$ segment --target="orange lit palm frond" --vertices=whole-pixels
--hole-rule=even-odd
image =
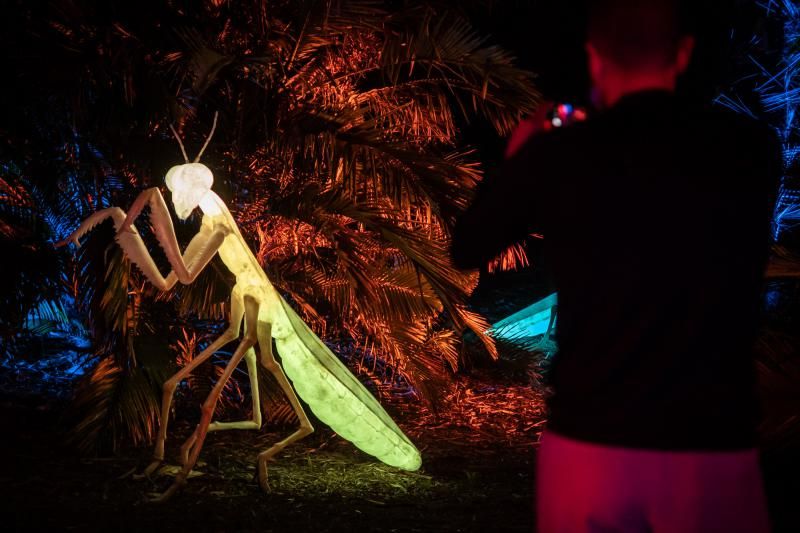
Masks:
[[[160,404],[154,390],[157,386],[146,372],[139,367],[127,369],[118,365],[112,357],[102,358],[78,386],[73,404],[73,413],[77,418],[77,422],[71,429],[68,440],[84,452],[94,449],[101,443],[115,449],[118,444],[124,441],[134,445],[149,443],[153,438],[160,416]]]
[[[459,152],[439,153],[433,149],[422,150],[410,142],[393,140],[386,137],[385,129],[373,119],[358,121],[352,117],[361,111],[352,111],[333,118],[319,113],[307,117],[321,133],[303,141],[304,160],[297,163],[317,171],[322,185],[346,191],[354,200],[373,202],[387,200],[407,218],[415,207],[415,214],[425,213],[424,222],[438,224],[443,228],[451,225],[454,219],[466,206],[473,190],[482,177],[479,167],[471,158],[472,152]]]
[[[453,146],[456,136],[457,129],[447,94],[439,90],[429,91],[429,87],[437,85],[441,80],[429,79],[408,81],[396,86],[384,87],[357,93],[351,97],[352,103],[363,108],[365,115],[375,117],[372,122],[387,138],[402,139],[411,144],[426,145],[433,143]]]
[[[486,44],[487,39],[479,36],[468,21],[457,14],[439,10],[429,6],[422,6],[418,13],[410,12],[396,18],[396,38],[388,38],[382,53],[383,70],[393,85],[417,75],[428,78],[441,76],[467,119],[475,113],[483,114],[501,135],[509,134],[522,117],[534,110],[539,97],[534,88],[532,74],[516,67],[512,55],[500,47]]]
[[[488,326],[481,322],[461,304],[477,282],[475,275],[464,273],[453,266],[449,256],[446,239],[428,235],[393,222],[383,207],[360,205],[356,204],[347,198],[332,191],[319,195],[311,215],[322,216],[326,213],[333,213],[347,217],[380,236],[384,242],[402,254],[420,277],[425,279],[458,329],[466,327],[471,329],[484,343],[494,353],[494,343],[485,333]]]
[[[511,246],[505,250],[497,257],[489,263],[488,270],[490,273],[511,271],[529,266],[529,260],[524,243],[520,243]]]

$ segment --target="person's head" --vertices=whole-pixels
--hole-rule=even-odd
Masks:
[[[594,89],[602,105],[610,106],[626,94],[651,89],[674,90],[678,76],[685,71],[689,64],[694,46],[694,37],[681,33],[678,0],[590,0],[587,46],[589,67]]]

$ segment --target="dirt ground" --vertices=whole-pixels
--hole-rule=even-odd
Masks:
[[[438,421],[427,412],[407,412],[401,424],[423,453],[424,467],[416,473],[403,472],[377,462],[324,428],[283,452],[269,468],[271,493],[263,493],[255,481],[255,455],[287,434],[292,428],[265,428],[261,431],[228,431],[209,435],[196,472],[182,493],[166,504],[148,504],[147,495],[167,488],[175,471],[177,447],[190,432],[190,422],[176,419],[168,442],[167,465],[150,480],[133,480],[130,474],[143,468],[150,458],[150,448],[126,448],[109,457],[82,458],[63,445],[63,400],[37,395],[0,395],[0,418],[3,422],[0,477],[0,513],[4,531],[283,531],[302,532],[367,531],[534,532],[534,470],[536,441],[542,420],[536,421],[536,412],[522,412],[517,406],[536,404],[537,398],[522,397],[523,388],[484,387],[463,390],[458,416]],[[766,486],[777,532],[800,532],[800,449],[773,450],[763,456]],[[493,411],[493,402],[511,405],[507,412]]]
[[[197,476],[191,478],[185,490],[168,503],[157,505],[146,502],[147,494],[164,489],[170,484],[177,447],[189,432],[189,422],[175,421],[168,444],[168,466],[151,480],[135,481],[127,474],[148,464],[150,449],[123,449],[113,457],[82,458],[60,444],[60,405],[39,396],[5,397],[0,400],[0,416],[6,425],[3,438],[3,465],[0,475],[4,530],[151,531],[168,530],[223,531],[529,531],[533,530],[533,476],[535,424],[530,424],[514,443],[506,439],[488,440],[488,433],[498,428],[445,423],[425,423],[406,428],[424,456],[424,466],[419,472],[408,473],[383,465],[322,427],[310,437],[284,451],[270,467],[271,494],[262,493],[254,477],[255,454],[286,435],[290,428],[211,433],[203,450]]]

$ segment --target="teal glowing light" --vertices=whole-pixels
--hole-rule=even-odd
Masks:
[[[535,344],[543,338],[549,338],[555,325],[557,310],[557,294],[553,293],[545,298],[493,324],[489,332],[495,339],[518,345],[526,346]]]

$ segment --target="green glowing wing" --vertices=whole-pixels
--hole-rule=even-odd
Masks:
[[[284,370],[301,398],[306,402],[317,417],[340,435],[367,453],[392,466],[411,471],[417,470],[421,465],[420,453],[377,401],[281,297],[281,304],[294,333],[282,339],[276,339],[276,344]]]

